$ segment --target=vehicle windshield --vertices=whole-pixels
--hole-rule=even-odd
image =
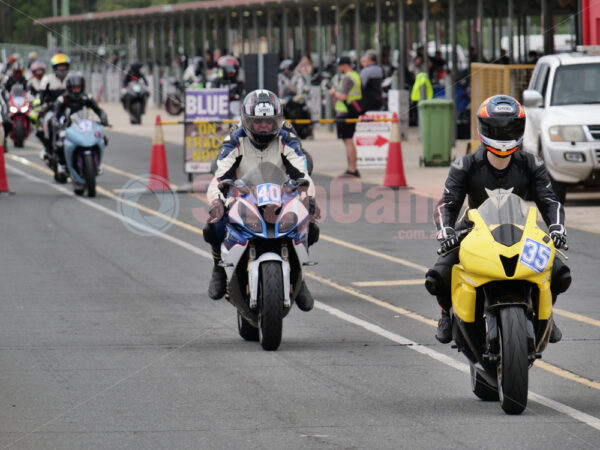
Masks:
[[[593,104],[600,103],[600,63],[592,64],[569,65],[558,67],[556,70],[553,90],[551,100],[551,106],[578,104]]]
[[[489,198],[477,209],[480,215],[488,227],[503,224],[512,224],[524,226],[526,224],[528,212],[528,207],[521,198],[514,194],[499,190],[489,192]]]
[[[260,163],[240,179],[247,187],[256,187],[262,184],[269,183],[280,185],[282,185],[288,181],[288,178],[286,174],[282,169],[271,163]]]

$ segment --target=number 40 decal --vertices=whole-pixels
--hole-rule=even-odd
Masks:
[[[539,273],[543,272],[546,268],[549,262],[551,254],[551,248],[527,237],[524,244],[523,249],[519,262],[536,272]]]

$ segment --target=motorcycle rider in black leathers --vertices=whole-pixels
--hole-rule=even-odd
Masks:
[[[127,99],[127,88],[129,83],[138,81],[148,87],[148,82],[141,70],[142,68],[142,64],[138,62],[133,62],[124,77],[123,80],[121,92],[121,101],[125,110],[128,110]],[[146,102],[143,102],[144,106],[145,106]],[[145,107],[142,113],[144,113]]]
[[[208,291],[210,299],[217,300],[225,295],[227,278],[224,268],[220,266],[221,258],[221,245],[225,236],[225,227],[226,199],[218,187],[220,181],[224,179],[234,179],[242,177],[260,163],[271,163],[282,169],[292,179],[304,178],[309,181],[305,199],[311,218],[309,227],[308,246],[317,242],[319,233],[318,226],[314,221],[319,219],[319,212],[314,200],[315,188],[308,172],[307,161],[299,140],[291,127],[284,124],[282,108],[279,99],[273,92],[263,89],[253,91],[246,96],[242,105],[241,115],[242,127],[236,129],[225,139],[217,160],[215,175],[207,191],[207,197],[210,202],[209,218],[203,230],[203,237],[212,247],[214,265]],[[313,308],[314,300],[304,281],[296,298],[296,303],[301,310],[308,311]]]
[[[565,216],[563,207],[553,190],[549,175],[542,159],[537,156],[520,150],[525,126],[525,114],[520,104],[510,96],[496,95],[483,102],[477,114],[479,136],[482,144],[475,153],[466,155],[453,163],[446,182],[442,198],[437,207],[434,215],[443,254],[438,259],[434,267],[427,272],[425,286],[429,293],[436,296],[442,312],[435,338],[442,343],[449,343],[452,339],[452,329],[451,320],[448,312],[451,306],[451,273],[453,265],[459,263],[458,252],[454,251],[460,243],[456,232],[471,227],[466,215],[456,224],[464,199],[468,196],[468,208],[478,208],[488,197],[487,190],[505,189],[520,197],[534,200],[546,223],[555,247],[559,249],[566,244]],[[551,292],[555,303],[557,295],[567,290],[571,282],[570,270],[558,256],[554,260],[551,278]],[[558,342],[563,335],[554,322],[549,342]]]
[[[85,108],[89,108],[93,110],[100,119],[101,124],[105,126],[108,125],[107,116],[105,112],[101,109],[93,98],[85,93],[85,78],[79,73],[73,73],[66,79],[66,92],[57,99],[54,109],[54,116],[56,120],[55,126],[59,130],[55,145],[59,163],[62,167],[60,171],[64,171],[65,162],[64,147],[64,130],[69,124],[69,116],[80,111]]]

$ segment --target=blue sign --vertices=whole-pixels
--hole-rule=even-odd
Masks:
[[[229,118],[229,92],[226,87],[225,89],[188,89],[185,93],[185,120],[217,120]]]

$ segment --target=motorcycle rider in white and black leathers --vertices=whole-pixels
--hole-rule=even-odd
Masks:
[[[54,104],[61,95],[66,92],[66,84],[70,63],[70,59],[66,54],[58,53],[51,58],[52,73],[44,77],[42,81],[41,90],[39,93],[42,104],[42,110],[40,117],[48,134],[44,134],[43,130],[37,132],[36,134],[43,144],[45,148],[41,156],[43,160],[49,160],[48,156],[52,151],[52,147],[55,136],[54,135],[55,131],[53,127],[54,108]]]
[[[254,90],[246,96],[243,102],[241,111],[242,127],[236,129],[225,139],[218,157],[215,175],[208,189],[207,196],[210,203],[209,218],[203,230],[204,240],[212,246],[214,264],[208,292],[211,299],[218,300],[225,295],[227,279],[224,268],[219,265],[221,261],[221,245],[225,236],[225,227],[226,199],[219,188],[219,181],[226,179],[234,179],[242,177],[260,163],[271,163],[279,167],[293,179],[305,178],[310,183],[304,194],[307,207],[311,216],[308,240],[309,246],[318,241],[319,232],[315,220],[319,220],[319,213],[314,200],[315,188],[307,169],[307,161],[299,140],[291,128],[284,125],[282,109],[278,97],[269,90]],[[304,281],[296,298],[297,305],[305,312],[313,308],[314,301]]]
[[[525,114],[520,104],[510,96],[498,95],[485,100],[480,107],[477,115],[479,136],[482,144],[475,153],[466,155],[453,163],[446,181],[443,196],[437,207],[434,215],[443,254],[438,259],[434,267],[427,272],[425,286],[429,293],[436,296],[443,313],[438,323],[436,338],[443,344],[452,340],[452,327],[448,311],[451,306],[450,288],[452,267],[459,262],[458,251],[450,251],[460,246],[457,231],[470,228],[470,222],[464,217],[456,224],[464,199],[468,196],[468,208],[478,208],[488,197],[487,190],[505,189],[520,197],[533,200],[541,213],[556,248],[565,247],[567,234],[564,224],[565,216],[563,207],[553,190],[550,178],[543,161],[536,155],[520,151],[525,125]],[[570,270],[558,256],[554,260],[551,278],[551,290],[554,303],[557,295],[567,290],[571,282]],[[563,335],[554,323],[549,342],[558,342]]]

